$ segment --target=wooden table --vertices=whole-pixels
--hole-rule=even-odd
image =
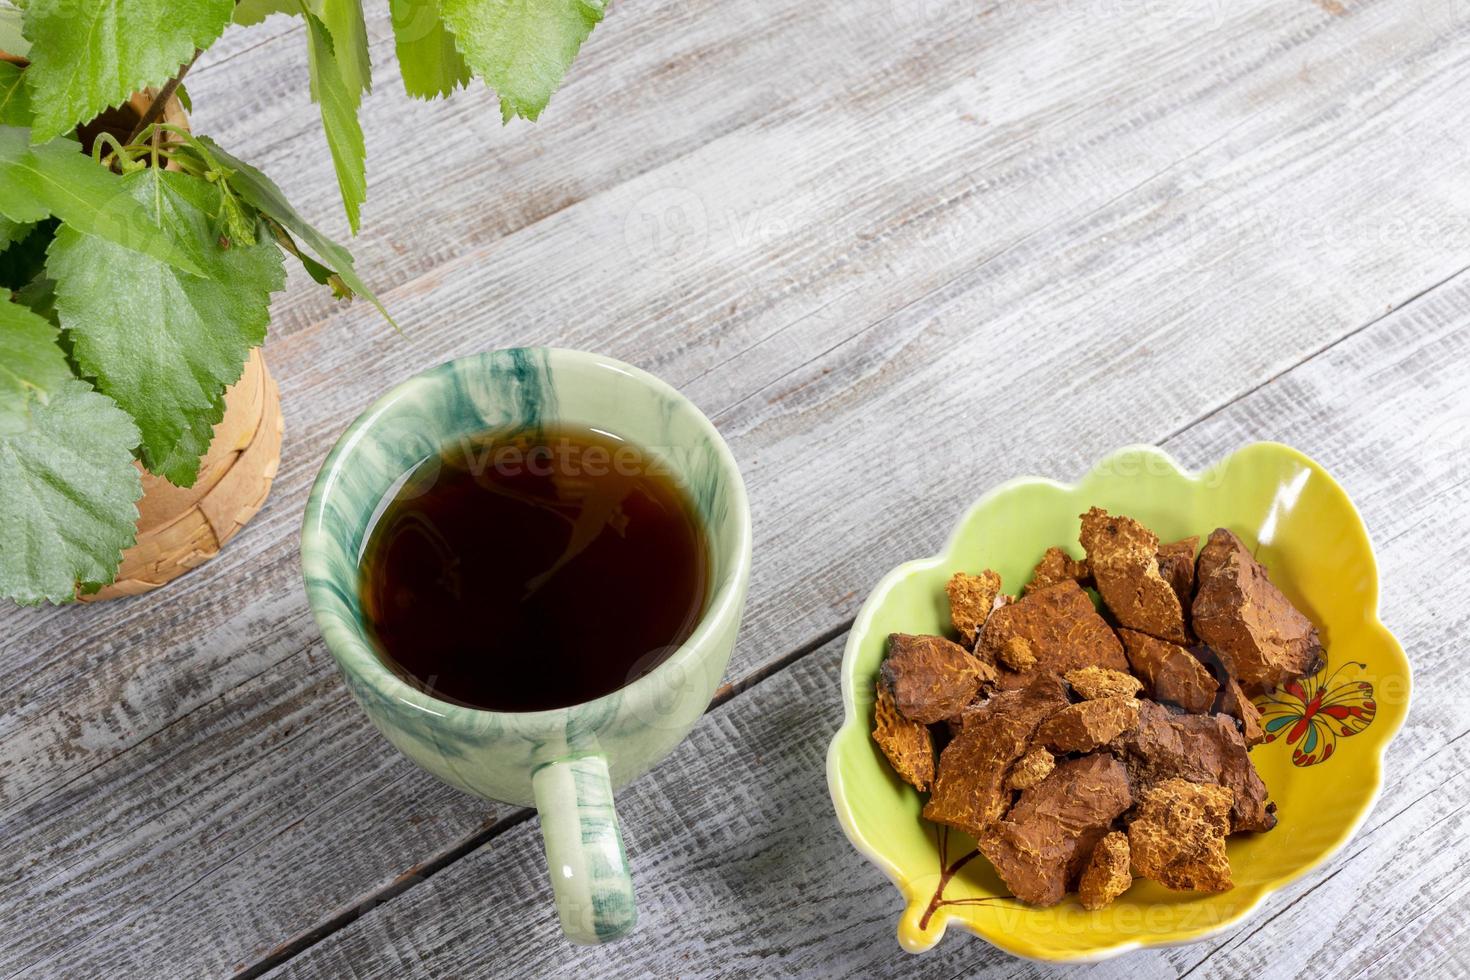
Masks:
[[[1030,472],[1071,480],[1115,446],[1148,441],[1199,467],[1252,439],[1280,438],[1320,460],[1357,500],[1380,552],[1383,617],[1411,654],[1417,690],[1409,721],[1390,751],[1388,791],[1345,850],[1228,933],[1189,947],[1137,953],[1095,969],[1105,976],[1440,975],[1470,971],[1469,722],[1462,706],[1469,615],[1463,553],[1470,526],[1470,7],[1460,0],[941,2],[934,0],[626,0],[601,25],[540,125],[503,126],[486,89],[427,106],[402,96],[384,4],[372,4],[376,89],[365,105],[371,196],[356,254],[405,329],[398,337],[363,303],[340,308],[299,275],[277,300],[267,355],[285,398],[286,442],[273,497],[220,558],[154,595],[82,608],[0,609],[1,976],[430,976],[707,974],[1034,975],[1046,972],[957,932],[924,959],[906,958],[893,939],[898,893],[846,843],[830,812],[822,756],[840,715],[836,675],[844,634],[869,588],[894,563],[934,551],[963,507],[995,482]],[[306,610],[296,542],[307,488],[331,442],[375,393],[429,365],[465,353],[525,343],[593,348],[649,368],[689,393],[723,431],[745,469],[754,509],[756,562],[746,623],[721,695],[678,753],[618,796],[643,910],[638,934],[604,949],[571,949],[558,938],[533,815],[447,789],[393,751],[350,700]],[[304,42],[296,23],[280,17],[228,37],[189,76],[197,126],[277,177],[303,212],[335,231],[344,225],[307,85]]]

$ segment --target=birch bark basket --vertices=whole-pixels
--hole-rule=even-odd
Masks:
[[[190,488],[181,488],[139,466],[144,494],[137,503],[139,514],[136,543],[124,553],[114,582],[94,594],[77,596],[85,602],[139,594],[159,587],[212,558],[257,513],[267,497],[279,464],[283,427],[278,390],[257,347],[247,356],[240,378],[225,392],[225,413],[214,429],[212,443],[202,459],[197,480]],[[150,88],[134,94],[127,102],[109,110],[79,129],[84,147],[105,131],[124,142],[153,102],[158,91]],[[176,96],[169,96],[159,120],[188,129],[187,113]],[[0,59],[24,66],[26,59],[0,51]]]

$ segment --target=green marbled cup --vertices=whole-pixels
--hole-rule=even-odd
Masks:
[[[378,399],[341,436],[315,479],[301,537],[306,592],[318,626],[358,702],[390,742],[419,765],[452,785],[487,798],[538,808],[560,923],[570,940],[591,945],[626,935],[636,922],[636,905],[611,793],[668,755],[706,709],[733,649],[747,589],[751,557],[751,527],[745,488],[733,456],[711,422],[676,390],[646,372],[603,356],[566,350],[527,348],[495,351],[455,360],[410,379]],[[712,573],[706,613],[689,640],[653,671],[605,697],[563,709],[528,712],[493,712],[442,701],[403,681],[383,662],[364,628],[359,596],[359,559],[378,508],[414,466],[460,436],[554,423],[606,428],[666,461],[695,503],[710,542]],[[589,642],[596,642],[596,624],[588,624]]]

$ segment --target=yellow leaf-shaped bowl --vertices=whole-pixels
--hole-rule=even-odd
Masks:
[[[848,639],[840,678],[846,717],[827,754],[829,787],[839,821],[855,847],[888,875],[904,898],[897,935],[904,948],[918,953],[933,947],[952,921],[1012,954],[1048,961],[1095,961],[1138,948],[1195,941],[1241,921],[1269,895],[1328,858],[1349,839],[1367,815],[1381,787],[1383,753],[1405,717],[1410,697],[1410,669],[1402,648],[1378,620],[1378,570],[1363,523],[1344,490],[1315,462],[1283,444],[1261,443],[1245,447],[1204,472],[1192,475],[1154,447],[1127,448],[1105,459],[1075,486],[1032,477],[1008,482],[985,495],[964,516],[941,555],[900,565],[884,578],[862,608]],[[1031,908],[1013,899],[969,838],[921,820],[922,796],[897,778],[871,739],[874,681],[890,632],[943,633],[950,627],[943,585],[954,571],[994,568],[1014,595],[1046,548],[1056,543],[1078,556],[1079,514],[1094,505],[1137,518],[1168,541],[1226,526],[1254,548],[1276,584],[1320,627],[1328,665],[1315,677],[1259,700],[1272,738],[1251,754],[1278,808],[1279,824],[1271,833],[1233,836],[1228,846],[1236,887],[1217,895],[1172,892],[1142,878],[1111,907],[1090,913],[1071,895],[1055,908]]]

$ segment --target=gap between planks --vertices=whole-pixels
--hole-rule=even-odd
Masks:
[[[236,980],[254,980],[285,963],[384,904],[415,887],[534,816],[532,808],[519,808],[433,857],[413,867],[309,929],[289,939],[234,974]],[[1372,327],[1391,314],[1400,312],[1469,272],[1468,266],[1418,291],[1402,303],[1345,332],[1270,377],[1197,416],[1188,423],[1159,438],[1157,445],[1169,442],[1259,390],[1275,382]],[[720,686],[705,712],[718,708],[785,670],[850,630],[855,620],[849,617],[778,658],[740,678]],[[1257,932],[1329,880],[1366,849],[1366,844],[1345,857],[1335,856],[1343,865],[1263,921],[1250,923]],[[1244,927],[1232,931],[1183,975],[1193,973],[1240,935]]]
[[[484,846],[500,835],[529,820],[535,815],[534,809],[522,807],[484,827],[453,846],[403,872],[390,882],[338,911],[325,920],[280,944],[260,959],[248,965],[234,975],[239,980],[252,980],[265,974],[354,922],[362,916],[430,878],[462,858]],[[847,633],[855,621],[849,618],[771,662],[739,679],[722,685],[716,692],[705,711],[713,711]]]

